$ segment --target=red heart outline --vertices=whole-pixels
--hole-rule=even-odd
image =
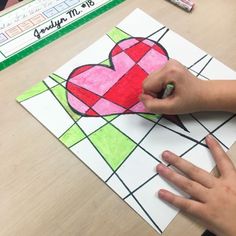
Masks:
[[[130,38],[119,41],[112,49],[109,54],[108,60],[109,58],[110,65],[96,64],[91,64],[83,65],[74,69],[69,76],[66,84],[67,94],[67,100],[70,107],[74,112],[82,116],[93,117],[100,117],[105,116],[100,114],[93,110],[93,105],[105,97],[93,92],[70,81],[75,78],[82,79],[78,77],[85,72],[91,69],[96,67],[103,68],[106,70],[113,72],[117,72],[116,66],[113,62],[114,57],[120,53],[125,51],[121,49],[119,45],[128,40],[136,40],[137,44],[132,45],[132,47],[126,49],[128,50],[133,47],[142,43],[147,40],[154,45],[156,51],[158,51],[162,56],[166,57],[167,61],[169,60],[168,52],[166,50],[162,45],[152,40],[147,38],[135,37],[130,37]],[[82,112],[75,108],[73,104],[72,105],[68,96],[73,96],[77,98],[77,103],[82,102],[89,108],[86,112]],[[179,117],[175,115],[164,115],[161,116],[174,123],[186,131],[188,131],[181,121]],[[123,107],[125,111],[121,112],[111,113],[107,113],[106,116],[112,115],[137,114],[153,114],[145,111],[141,112],[137,112],[131,111],[131,107]],[[141,93],[142,82],[140,86],[138,94],[135,95],[138,103],[139,102],[138,97]],[[133,57],[139,57],[139,51],[133,50]],[[146,78],[143,74],[141,77],[141,82]],[[134,66],[138,65],[139,61],[134,61],[135,65]],[[122,78],[126,75],[122,75],[122,77],[118,79],[118,83]],[[123,88],[121,87],[116,90],[119,92]],[[136,85],[135,84],[132,77],[131,80],[133,81],[132,85]],[[120,94],[115,93],[115,96],[118,96]],[[116,104],[113,99],[112,103]],[[140,58],[143,59],[145,55]],[[117,104],[121,107],[121,104]],[[130,71],[128,69],[128,74]],[[149,74],[145,71],[147,75]],[[134,105],[132,103],[132,108]],[[130,93],[131,95],[132,98],[132,93]],[[134,54],[137,53],[137,55]]]

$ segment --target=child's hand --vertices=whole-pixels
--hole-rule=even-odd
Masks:
[[[202,110],[204,96],[203,92],[204,92],[203,86],[204,82],[194,76],[182,65],[178,62],[174,60],[170,60],[161,70],[150,74],[148,78],[144,81],[143,86],[143,92],[140,98],[143,103],[148,111],[159,114],[172,114],[189,113],[198,111]],[[164,99],[157,99],[157,94],[164,90],[167,84],[170,83],[174,84],[175,88],[172,94],[168,97]]]
[[[197,167],[168,151],[163,153],[163,159],[173,166],[180,170],[185,176],[184,176],[173,171],[161,164],[156,167],[159,174],[188,194],[193,198],[188,199],[175,195],[167,190],[159,190],[159,197],[186,212],[200,219],[206,227],[218,236],[236,236],[236,227],[235,223],[236,215],[236,170],[232,162],[216,140],[211,136],[207,136],[206,142],[214,158],[221,176],[218,178]]]

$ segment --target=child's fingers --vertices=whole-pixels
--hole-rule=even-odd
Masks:
[[[226,176],[235,171],[235,168],[233,163],[225,152],[221,146],[212,135],[208,135],[206,139],[206,142],[212,154],[218,168],[222,176]]]
[[[150,95],[146,94],[142,94],[141,96],[140,94],[140,99],[143,103],[148,112],[152,112],[155,113],[157,112],[156,107],[156,102],[155,98]]]
[[[156,95],[161,92],[164,88],[164,85],[163,80],[160,76],[161,72],[160,70],[149,75],[143,82],[143,89],[144,93],[155,93]]]
[[[203,204],[199,202],[195,201],[191,199],[187,199],[183,197],[176,195],[166,190],[162,189],[158,192],[158,194],[159,198],[171,204],[177,208],[197,217],[201,217],[203,213]]]
[[[163,99],[161,99],[155,98],[151,96],[146,94],[142,94],[140,97],[140,99],[143,103],[148,112],[159,114],[172,114],[172,109],[170,109],[170,105],[169,100],[170,100],[169,98]]]
[[[206,202],[207,200],[207,188],[206,188],[200,184],[191,180],[180,174],[174,171],[162,164],[159,164],[157,167],[157,171],[158,171],[160,175],[186,193],[193,197],[193,198],[198,200],[202,202]]]
[[[204,170],[197,167],[191,163],[179,157],[173,153],[166,151],[167,152],[163,152],[162,156],[164,160],[178,169],[190,178],[195,181],[199,183],[208,188],[212,188],[214,186],[215,180],[216,180],[214,176],[210,175],[209,173]]]

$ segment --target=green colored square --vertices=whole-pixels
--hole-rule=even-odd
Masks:
[[[72,146],[85,138],[85,136],[81,129],[79,128],[77,124],[74,125],[62,135],[59,139],[65,146],[70,148]]]
[[[136,144],[123,134],[120,131],[110,124],[108,124],[89,136],[89,138],[91,141],[109,164],[112,168],[115,171],[120,165],[128,156],[134,148],[135,148]]]

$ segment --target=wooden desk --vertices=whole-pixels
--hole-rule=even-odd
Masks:
[[[129,0],[84,26],[63,37],[0,73],[0,105],[1,109],[0,122],[1,126],[0,135],[0,235],[20,235],[24,236],[31,235],[57,235],[73,235],[86,236],[99,235],[120,236],[127,235],[132,236],[157,235],[155,231],[121,200],[85,166],[79,161],[41,125],[19,105],[15,102],[15,98],[24,91],[43,79],[49,74],[100,37],[120,21],[134,9],[138,7],[142,9],[158,20],[211,54],[232,68],[236,70],[236,33],[235,29],[236,17],[236,4],[235,0],[224,1],[220,0],[198,0],[195,10],[190,14],[183,11],[163,0]],[[178,215],[163,235],[168,236],[199,236],[202,229],[195,223],[183,215]],[[234,146],[229,154],[236,159],[236,146]]]

